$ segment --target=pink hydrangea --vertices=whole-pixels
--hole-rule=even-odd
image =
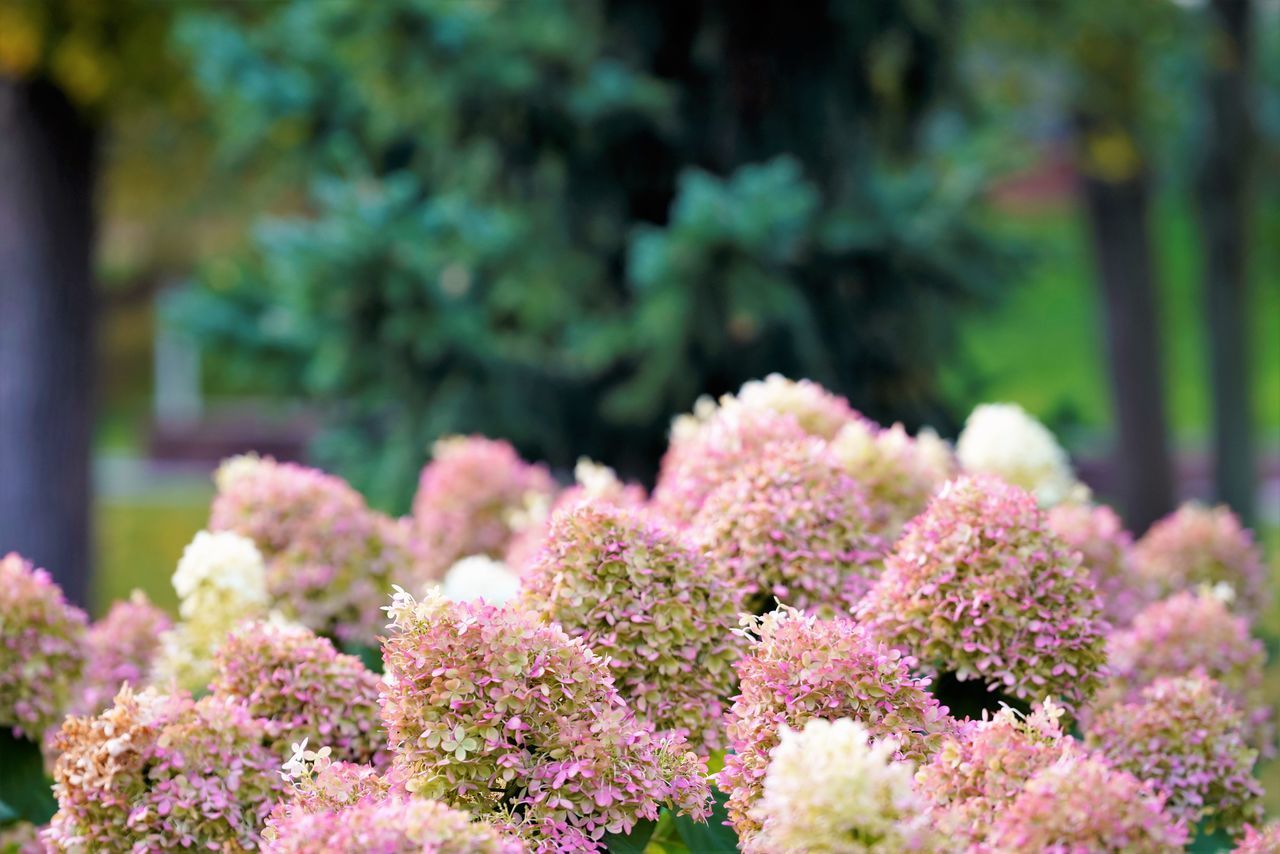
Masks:
[[[737,622],[737,598],[730,580],[663,525],[639,512],[582,504],[557,514],[552,521],[548,541],[526,576],[521,605],[585,641],[592,650],[607,659],[617,688],[638,718],[650,722],[659,733],[672,732],[687,736],[693,746],[704,752],[723,747],[723,713],[734,684],[733,662],[737,655],[730,632]]]
[[[710,810],[705,766],[679,737],[656,738],[648,727],[636,720],[614,687],[607,663],[578,639],[522,610],[475,603],[454,603],[434,594],[419,602],[400,590],[389,609],[392,633],[383,646],[386,672],[381,711],[394,755],[393,769],[410,792],[483,815],[520,816],[521,833],[545,840],[571,839],[600,841],[606,833],[628,833],[639,819],[655,819],[664,804],[704,820]]]
[[[884,573],[858,606],[858,616],[872,634],[916,656],[927,669],[954,673],[959,680],[975,679],[1031,703],[1052,695],[1072,706],[1085,702],[1097,688],[1105,659],[1104,636],[1107,626],[1100,616],[1097,593],[1079,558],[1048,531],[1045,515],[1030,494],[991,476],[967,476],[948,483],[932,501],[925,513],[913,520],[887,560]]]
[[[1133,558],[1138,573],[1155,586],[1160,596],[1201,585],[1227,583],[1235,592],[1234,609],[1251,618],[1265,610],[1268,599],[1267,576],[1260,552],[1250,531],[1242,527],[1237,516],[1224,506],[1212,508],[1188,502],[1152,526],[1134,547]]]
[[[557,495],[547,511],[513,536],[506,552],[505,564],[518,574],[526,572],[536,559],[549,534],[551,519],[558,513],[584,503],[636,510],[643,508],[647,502],[647,496],[642,485],[620,481],[613,469],[582,458],[575,467],[575,484]]]
[[[1068,547],[1081,553],[1084,567],[1088,570],[1101,597],[1104,617],[1113,625],[1127,625],[1138,611],[1155,597],[1149,583],[1135,573],[1130,556],[1132,537],[1111,507],[1077,502],[1066,502],[1048,510],[1048,526]]]
[[[918,789],[934,803],[938,828],[952,838],[974,845],[987,836],[995,819],[1010,805],[1034,774],[1059,760],[1072,749],[1072,741],[1061,729],[1062,707],[1048,703],[1034,707],[1029,715],[1024,715],[1006,706],[992,716],[960,722],[956,731],[916,774]]]
[[[60,755],[53,770],[58,808],[46,836],[57,851],[153,851],[195,847],[232,851],[256,849],[263,822],[285,785],[278,772],[281,759],[267,747],[263,726],[240,705],[221,697],[206,697],[195,703],[188,694],[164,694],[149,690],[136,694],[126,685],[111,708],[96,717],[68,717],[56,740]]]
[[[1274,737],[1271,710],[1263,691],[1264,646],[1252,636],[1246,619],[1232,614],[1218,597],[1208,590],[1182,592],[1148,606],[1135,617],[1130,627],[1112,633],[1108,641],[1110,678],[1094,704],[1100,708],[1116,701],[1135,699],[1139,692],[1159,678],[1200,672],[1212,679],[1224,698],[1245,715],[1247,739],[1269,755]]]
[[[743,635],[751,639],[749,653],[736,664],[741,686],[727,717],[732,752],[726,756],[724,769],[718,776],[718,786],[728,794],[729,820],[744,842],[761,828],[751,813],[761,795],[772,749],[778,744],[782,726],[800,730],[809,720],[849,718],[862,722],[872,737],[893,736],[898,747],[894,757],[918,763],[926,761],[941,744],[952,723],[945,711],[927,691],[928,680],[912,676],[908,661],[897,652],[868,639],[850,619],[824,620],[788,608],[760,617],[743,617]]]
[[[669,446],[662,459],[652,497],[654,508],[678,526],[690,523],[710,494],[719,486],[732,478],[742,466],[755,459],[764,447],[774,442],[802,440],[808,435],[793,415],[766,409],[753,409],[741,407],[721,407],[706,419],[681,430],[673,429]]]
[[[435,801],[398,796],[364,801],[331,811],[298,814],[275,824],[264,841],[263,850],[269,854],[313,854],[318,851],[365,852],[372,854],[522,854],[527,850],[520,840],[491,824],[474,820],[465,812]]]
[[[545,509],[555,493],[555,484],[545,467],[524,462],[508,442],[477,436],[453,436],[435,442],[432,461],[422,470],[413,506],[413,518],[424,548],[429,552],[442,571],[463,557],[479,553],[501,559],[514,535],[533,521],[530,517]]]
[[[240,701],[254,717],[261,719],[278,752],[291,741],[306,738],[331,748],[342,762],[385,764],[385,740],[380,723],[379,696],[382,681],[354,656],[337,653],[331,642],[302,627],[259,621],[245,623],[229,634],[215,653],[215,675],[210,686],[214,694]]]
[[[135,590],[129,599],[115,602],[104,617],[92,624],[87,634],[84,676],[71,704],[71,712],[78,715],[94,715],[111,706],[123,682],[139,688],[146,684],[161,646],[161,634],[171,628],[172,622],[166,613],[151,603],[143,592]]]
[[[0,828],[0,852],[7,854],[46,854],[46,848],[41,839],[42,828],[27,821],[19,821]]]
[[[17,735],[38,740],[46,728],[57,722],[67,707],[84,665],[84,639],[88,620],[84,612],[68,603],[60,589],[45,570],[36,568],[16,553],[9,553],[0,560],[0,728],[13,728]]]
[[[268,589],[286,615],[317,631],[345,641],[373,645],[381,624],[380,609],[394,579],[416,584],[423,572],[411,535],[411,527],[369,509],[361,496],[342,479],[308,467],[246,455],[226,461],[215,477],[219,489],[211,510],[210,529],[217,531],[232,531],[253,540],[266,560]]]
[[[1251,825],[1246,825],[1244,834],[1236,848],[1232,850],[1234,854],[1277,854],[1280,850],[1280,822],[1272,822],[1259,829]]]
[[[820,439],[768,444],[706,498],[690,529],[690,538],[704,551],[713,566],[728,571],[741,598],[743,610],[757,614],[775,601],[825,616],[844,614],[861,598],[882,567],[885,543],[871,531],[875,525],[861,486],[844,471]]]
[[[1261,818],[1261,788],[1252,775],[1257,752],[1245,744],[1243,716],[1223,698],[1211,680],[1200,675],[1159,679],[1142,690],[1136,701],[1116,704],[1101,711],[1090,723],[1086,741],[1116,767],[1121,768],[1152,784],[1166,799],[1166,810],[1191,826],[1204,821],[1209,831],[1218,826],[1233,832]]]
[[[1010,852],[1044,852],[1048,854],[1111,851],[1133,854],[1163,854],[1182,850],[1187,840],[1187,829],[1162,808],[1161,799],[1129,773],[1111,768],[1105,762],[1081,752],[1073,752],[1033,774],[1022,791],[996,817],[988,839],[973,850],[987,854]]]

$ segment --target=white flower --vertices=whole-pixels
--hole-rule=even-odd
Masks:
[[[609,466],[595,462],[586,457],[580,457],[575,466],[574,473],[576,483],[581,486],[587,495],[593,497],[608,496],[618,491],[622,486],[614,470]]]
[[[445,575],[441,591],[445,597],[454,601],[469,601],[481,599],[492,605],[501,605],[515,596],[520,590],[520,578],[503,563],[483,555],[474,555],[462,559],[453,565]]]
[[[213,602],[236,601],[249,607],[268,604],[265,561],[252,540],[235,533],[200,531],[185,549],[172,579],[173,586],[181,601],[181,614],[184,619],[197,618]]]
[[[984,404],[978,406],[970,415],[957,443],[956,451],[961,465],[967,472],[991,474],[1031,492],[1044,507],[1056,505],[1081,490],[1075,479],[1066,453],[1049,430],[1015,404]]]
[[[863,723],[848,719],[829,721],[817,719],[809,721],[801,732],[783,728],[766,774],[763,795],[751,812],[762,824],[761,833],[748,841],[748,850],[758,852],[866,852],[933,851],[942,849],[926,816],[927,804],[913,787],[914,769],[911,764],[892,759],[897,746],[891,738],[872,741]]]

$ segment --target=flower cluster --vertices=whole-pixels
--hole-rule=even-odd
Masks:
[[[331,747],[324,747],[314,750],[308,748],[308,738],[303,738],[302,743],[291,744],[292,756],[282,767],[282,775],[289,784],[291,790],[288,797],[276,805],[267,821],[268,829],[283,819],[302,813],[310,814],[335,810],[363,800],[378,800],[394,791],[401,793],[391,780],[372,766],[333,760]],[[264,835],[270,835],[269,829]]]
[[[0,828],[0,852],[7,854],[46,854],[46,848],[40,837],[41,827],[23,820]]]
[[[243,455],[224,462],[215,477],[218,491],[211,509],[210,528],[237,533],[253,541],[266,559],[268,590],[285,615],[318,632],[334,635],[344,641],[373,644],[380,624],[381,608],[393,579],[415,584],[426,571],[412,538],[412,526],[370,510],[361,496],[342,479],[308,467]]]
[[[1244,834],[1236,848],[1233,850],[1233,854],[1276,854],[1280,849],[1280,822],[1273,822],[1259,829],[1251,825],[1246,825]]]
[[[484,555],[473,555],[462,559],[449,568],[440,587],[444,596],[455,601],[470,601],[482,599],[493,605],[501,605],[517,596],[521,588],[521,578],[504,563]]]
[[[514,534],[534,521],[528,518],[529,511],[550,502],[556,486],[545,467],[524,462],[508,442],[476,436],[454,436],[437,441],[433,449],[433,459],[422,471],[413,506],[413,519],[425,548],[443,569],[465,556],[480,554],[501,559]]]
[[[1135,572],[1130,555],[1132,537],[1111,507],[1074,501],[1060,504],[1048,510],[1048,528],[1068,547],[1081,553],[1084,567],[1088,570],[1101,597],[1104,617],[1113,625],[1127,625],[1138,611],[1155,597],[1151,585]]]
[[[1022,790],[995,819],[988,839],[975,850],[982,852],[1080,852],[1112,851],[1130,854],[1164,854],[1182,849],[1187,840],[1187,829],[1162,808],[1161,798],[1153,795],[1134,775],[1116,770],[1098,758],[1074,751],[1034,774]]]
[[[736,654],[730,633],[737,619],[737,596],[727,576],[678,540],[676,534],[639,512],[581,503],[554,516],[546,545],[526,575],[522,605],[585,641],[594,652],[607,658],[618,690],[636,714],[659,731],[685,734],[696,749],[713,750],[722,746],[724,706],[735,681],[732,664]]]
[[[759,617],[743,617],[744,635],[754,639],[746,656],[736,664],[741,686],[727,717],[731,749],[717,785],[728,794],[729,819],[745,844],[761,827],[752,812],[761,795],[771,752],[777,744],[781,727],[800,728],[813,719],[831,720],[846,717],[861,721],[874,738],[894,737],[897,746],[894,758],[917,762],[926,761],[939,746],[952,724],[945,711],[927,691],[928,681],[911,675],[908,662],[895,651],[870,641],[851,620],[822,620],[787,608]]]
[[[266,622],[245,623],[227,636],[215,655],[215,674],[210,686],[214,694],[238,700],[255,717],[261,719],[269,737],[278,748],[286,746],[291,738],[310,737],[330,746],[344,762],[385,764],[378,699],[381,686],[379,677],[367,669],[357,657],[338,653],[329,640],[316,636],[307,628]]]
[[[426,851],[447,854],[521,854],[527,850],[522,842],[491,824],[474,820],[465,812],[435,801],[392,795],[383,799],[362,801],[336,810],[314,813],[301,813],[275,823],[262,848],[268,854],[312,854],[317,851],[372,852],[379,854],[421,854]]]
[[[83,678],[70,705],[69,712],[79,715],[94,715],[109,707],[124,682],[137,687],[143,687],[150,677],[155,660],[161,649],[162,635],[173,627],[171,621],[165,612],[153,605],[141,591],[134,590],[129,600],[115,602],[105,616],[90,626],[86,642],[86,661]]]
[[[1182,592],[1150,605],[1138,614],[1129,628],[1113,632],[1108,641],[1110,678],[1095,703],[1100,707],[1119,700],[1133,700],[1143,688],[1161,678],[1200,672],[1212,679],[1222,696],[1246,716],[1248,741],[1270,754],[1273,731],[1270,709],[1262,692],[1265,651],[1261,642],[1250,635],[1248,621],[1231,613],[1221,599],[1206,589]]]
[[[66,602],[62,592],[45,570],[36,568],[15,552],[0,558],[0,728],[13,728],[17,734],[39,741],[44,730],[57,721],[67,706],[84,664],[84,640],[87,618],[83,612]]]
[[[1033,494],[1043,506],[1052,506],[1080,491],[1066,454],[1050,431],[1016,404],[983,404],[975,408],[968,418],[956,444],[956,454],[962,468],[969,473],[994,475]]]
[[[801,731],[783,728],[766,773],[761,797],[751,813],[762,829],[746,847],[747,852],[810,851],[870,852],[879,851],[925,852],[945,850],[935,835],[927,811],[927,802],[917,794],[912,785],[914,770],[911,764],[893,759],[898,747],[892,738],[873,739],[863,724],[846,718],[831,722],[819,719],[809,720]]]
[[[1014,800],[1034,774],[1056,762],[1072,749],[1070,739],[1063,733],[1060,723],[1064,710],[1049,700],[1025,716],[1006,706],[992,716],[962,722],[929,763],[920,768],[916,776],[917,787],[935,804],[937,827],[951,838],[974,845],[986,838],[994,821]]]
[[[596,463],[584,457],[578,460],[574,470],[575,483],[556,497],[544,514],[515,535],[507,549],[505,563],[521,575],[536,558],[546,539],[552,518],[558,513],[583,503],[639,510],[645,506],[647,498],[644,488],[637,484],[623,483],[610,467]]]
[[[262,556],[250,539],[231,532],[211,533],[202,530],[185,549],[172,580],[180,601],[181,622],[160,635],[161,648],[155,663],[155,675],[160,682],[174,682],[190,690],[202,690],[212,676],[213,654],[231,629],[242,620],[265,617],[270,599],[266,584],[266,570]]]
[[[765,447],[776,442],[793,442],[802,440],[808,435],[793,415],[772,410],[731,406],[717,408],[696,423],[678,421],[673,426],[670,444],[662,459],[652,497],[655,509],[677,525],[689,524],[712,491],[735,476],[740,468],[756,459]]]
[[[913,440],[899,423],[883,430],[868,421],[859,419],[848,423],[832,441],[832,452],[843,467],[864,489],[876,520],[876,530],[890,543],[896,540],[906,522],[924,510],[930,498],[954,473],[955,463],[951,449],[934,431],[925,428]]]
[[[1167,811],[1191,825],[1204,820],[1210,829],[1220,826],[1237,833],[1245,823],[1261,819],[1261,788],[1251,774],[1257,753],[1244,743],[1244,719],[1234,707],[1222,699],[1211,680],[1199,675],[1160,679],[1143,689],[1136,701],[1108,706],[1090,724],[1086,740],[1112,764],[1152,784],[1166,799]]]
[[[1030,702],[1051,694],[1074,706],[1088,699],[1098,686],[1104,659],[1104,631],[1095,589],[1079,559],[1048,531],[1044,515],[1027,492],[991,477],[969,476],[947,483],[922,515],[911,522],[886,562],[884,574],[859,605],[858,614],[871,633],[917,657],[925,667],[955,674],[959,680],[975,679]]]
[[[736,405],[752,409],[771,411],[792,415],[807,433],[827,439],[833,438],[848,424],[862,420],[862,416],[851,407],[846,399],[827,390],[819,384],[806,379],[795,381],[773,372],[763,380],[752,380],[743,384],[736,396],[727,396],[721,400],[721,407]]]
[[[46,836],[57,851],[149,851],[199,847],[228,851],[254,849],[266,815],[285,788],[278,771],[280,759],[265,746],[263,726],[240,705],[224,698],[206,697],[195,703],[187,694],[168,695],[149,690],[136,694],[126,685],[112,707],[97,717],[68,718],[55,742],[60,754],[54,769],[57,810]]]
[[[1235,609],[1246,616],[1254,616],[1265,607],[1267,597],[1266,572],[1259,552],[1250,532],[1242,527],[1237,516],[1224,506],[1214,508],[1188,503],[1152,526],[1134,547],[1133,557],[1137,571],[1158,589],[1161,595],[1191,588],[1203,583],[1212,584],[1227,583],[1236,592]]]
[[[394,768],[408,791],[481,814],[522,815],[522,831],[544,840],[601,840],[606,832],[628,832],[639,819],[656,819],[658,807],[665,803],[703,819],[710,809],[704,766],[677,737],[660,740],[634,718],[615,689],[606,663],[579,640],[521,610],[470,603],[453,603],[436,594],[419,601],[399,590],[389,608],[392,633],[383,646],[386,671],[381,711],[394,755]]]
[[[758,613],[777,601],[826,616],[845,613],[861,598],[882,567],[885,543],[871,531],[875,525],[861,487],[836,461],[825,442],[810,437],[801,441],[773,443],[763,448],[708,497],[695,518],[689,535],[714,566],[728,571],[745,611]]]

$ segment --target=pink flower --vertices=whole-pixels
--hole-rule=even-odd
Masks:
[[[583,504],[558,513],[552,520],[547,544],[527,573],[521,605],[565,629],[570,636],[582,638],[594,652],[607,658],[618,690],[639,718],[652,724],[657,731],[684,734],[699,751],[719,749],[723,741],[722,716],[734,683],[732,663],[736,656],[730,633],[738,618],[734,588],[725,574],[678,539],[677,534],[640,512]]]
[[[1049,532],[1045,515],[1030,494],[991,476],[966,476],[946,484],[922,515],[913,520],[887,560],[884,573],[857,608],[858,618],[872,634],[918,658],[922,666],[940,672],[954,672],[959,680],[979,679],[990,687],[1032,702],[1054,695],[1071,707],[1087,700],[1099,685],[1104,659],[1104,623],[1096,591],[1079,558]]]
[[[881,571],[885,545],[872,531],[874,523],[861,486],[844,471],[821,439],[805,439],[767,444],[708,496],[690,528],[691,539],[705,552],[712,566],[728,571],[742,600],[742,609],[756,614],[776,601],[825,616],[847,613]]]
[[[161,633],[171,628],[172,622],[166,613],[152,604],[142,592],[135,590],[129,600],[115,602],[105,616],[90,626],[85,645],[87,656],[83,680],[78,688],[70,712],[79,715],[94,715],[110,707],[123,682],[140,688],[146,684],[161,644]]]
[[[1084,567],[1088,570],[1101,597],[1104,617],[1114,625],[1127,625],[1139,610],[1156,597],[1150,583],[1136,573],[1131,559],[1132,537],[1113,510],[1106,506],[1067,501],[1048,510],[1048,527],[1067,547],[1081,553]]]
[[[862,722],[872,737],[893,736],[898,747],[894,757],[920,763],[932,755],[953,723],[927,690],[928,681],[912,676],[902,655],[867,638],[851,620],[821,620],[788,608],[759,617],[743,617],[751,647],[737,667],[741,687],[728,716],[728,733],[732,749],[718,778],[718,786],[729,795],[728,808],[730,821],[744,843],[761,828],[751,812],[761,796],[771,750],[778,744],[780,728],[801,729],[808,720],[850,718]]]

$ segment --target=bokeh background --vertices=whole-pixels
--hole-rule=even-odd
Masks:
[[[1227,502],[1259,531],[1274,566],[1280,535],[1280,3],[1270,0],[815,0],[809,3],[651,0],[0,0],[0,549],[26,552],[94,610],[137,587],[172,605],[168,578],[183,546],[206,521],[211,470],[221,456],[252,449],[338,471],[383,509],[403,512],[432,440],[457,431],[502,436],[562,473],[585,454],[643,481],[652,477],[671,415],[772,371],[821,381],[881,423],[929,424],[952,436],[976,402],[1018,401],[1061,436],[1086,482],[1119,507],[1136,533],[1187,496]]]

